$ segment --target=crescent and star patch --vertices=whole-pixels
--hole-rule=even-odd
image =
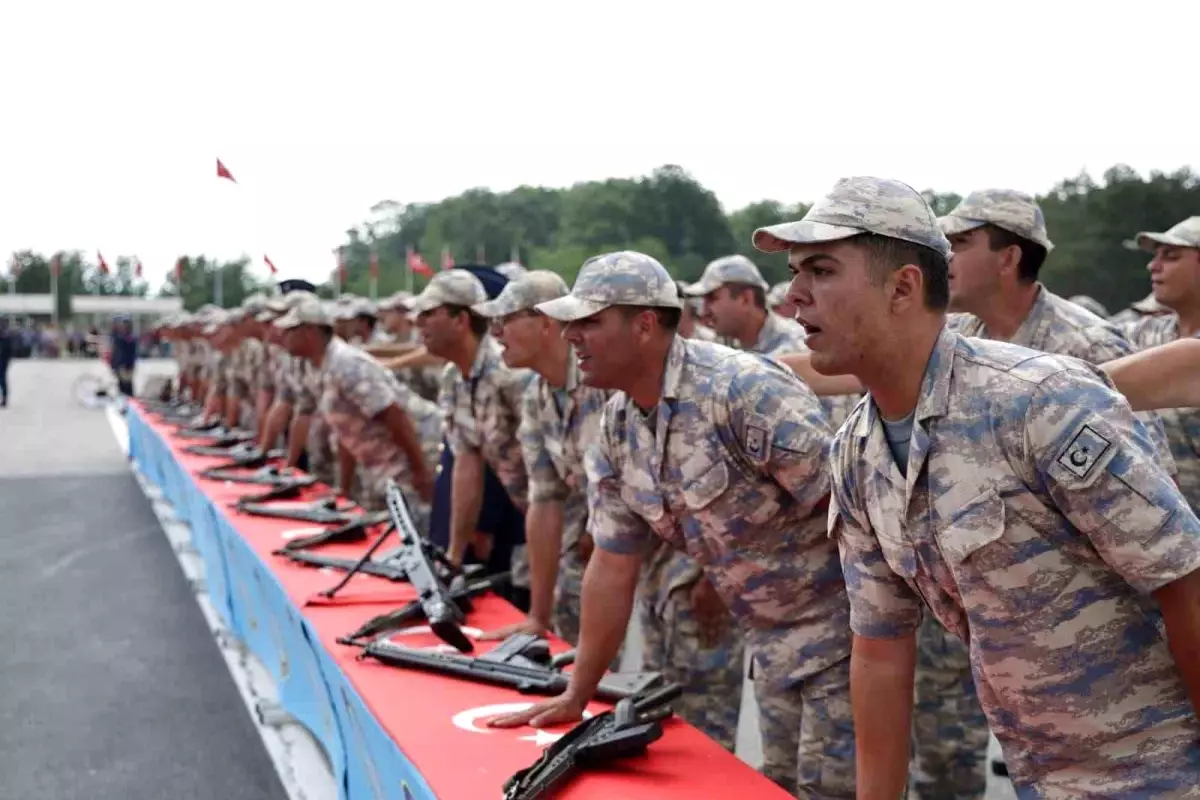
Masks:
[[[745,427],[745,447],[748,456],[759,461],[766,461],[770,453],[771,439],[765,420],[756,416],[752,416],[747,419]]]
[[[1061,466],[1080,479],[1087,478],[1091,471],[1112,446],[1112,442],[1100,434],[1090,426],[1085,425],[1074,437],[1059,457],[1058,462]]]

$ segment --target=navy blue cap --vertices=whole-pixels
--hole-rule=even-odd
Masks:
[[[316,292],[316,286],[312,283],[303,279],[288,279],[278,283],[279,292],[282,294],[298,291]]]
[[[501,292],[509,280],[492,266],[477,264],[468,264],[464,265],[456,264],[454,268],[468,271],[475,275],[483,285],[489,299],[495,299]]]

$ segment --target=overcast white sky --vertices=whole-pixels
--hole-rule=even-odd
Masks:
[[[182,253],[236,256],[269,254],[285,277],[327,278],[345,229],[363,221],[378,200],[430,201],[480,186],[502,191],[521,184],[561,186],[584,180],[641,175],[664,163],[678,163],[715,192],[728,210],[758,199],[813,200],[843,174],[878,174],[945,191],[1003,185],[1042,193],[1063,177],[1124,162],[1143,172],[1198,163],[1194,33],[1200,26],[1200,3],[966,2],[631,2],[344,2],[335,3],[9,0],[0,10],[0,259],[17,249],[102,251],[107,259],[137,254],[156,284]],[[238,187],[214,177],[218,155],[240,181]]]

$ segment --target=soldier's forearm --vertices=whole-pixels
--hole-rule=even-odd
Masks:
[[[450,538],[448,555],[454,563],[460,564],[475,531],[482,505],[484,480],[484,475],[482,455],[477,452],[465,451],[455,457],[451,482],[452,491],[451,500]]]
[[[535,502],[530,505],[526,522],[526,539],[530,573],[530,616],[549,629],[552,620],[555,589],[562,552],[563,524],[563,508],[560,502]]]
[[[273,402],[273,392],[266,390],[260,390],[257,394],[255,409],[255,416],[257,428],[256,431],[257,439],[262,442],[266,428],[268,414]]]
[[[354,484],[356,461],[352,453],[338,440],[338,488],[345,497],[354,497]]]
[[[364,346],[363,349],[368,353],[378,358],[402,356],[415,351],[422,346],[410,343],[372,343]]]
[[[1200,569],[1159,589],[1154,596],[1160,607],[1166,628],[1169,647],[1175,662],[1181,673],[1196,714],[1200,717]]]
[[[575,664],[566,693],[582,702],[593,697],[597,686],[617,654],[624,640],[633,605],[642,559],[641,555],[626,555],[613,553],[598,547],[593,553],[584,574],[581,598],[581,626]]]
[[[240,421],[241,399],[239,396],[232,394],[227,394],[225,400],[225,421],[227,426],[231,429],[236,429]]]
[[[408,354],[395,358],[380,359],[381,365],[391,371],[407,368],[413,369],[434,366],[439,366],[445,363],[444,359],[431,355],[422,347]]]
[[[777,356],[777,360],[794,371],[809,387],[817,396],[829,396],[861,393],[865,390],[857,378],[849,375],[829,376],[817,372],[811,365],[811,355],[807,353],[794,353]]]
[[[851,659],[851,697],[856,738],[857,796],[860,800],[895,800],[903,795],[907,780],[916,652],[915,633],[900,639],[870,639],[854,635]]]
[[[306,414],[295,415],[292,422],[288,439],[288,465],[295,467],[307,446],[307,442],[311,419],[310,415]]]
[[[1181,339],[1164,345],[1147,349],[1100,365],[1135,411],[1200,406],[1200,339]]]
[[[275,402],[269,411],[259,442],[260,449],[266,451],[272,448],[291,421],[293,409],[290,403]]]

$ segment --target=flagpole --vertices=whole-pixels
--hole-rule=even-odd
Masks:
[[[414,278],[412,260],[414,251],[412,245],[406,246],[406,257],[405,261],[406,273],[406,290],[409,294],[413,293]]]
[[[216,265],[214,277],[214,303],[217,307],[224,308],[223,303],[223,271],[219,262]]]

